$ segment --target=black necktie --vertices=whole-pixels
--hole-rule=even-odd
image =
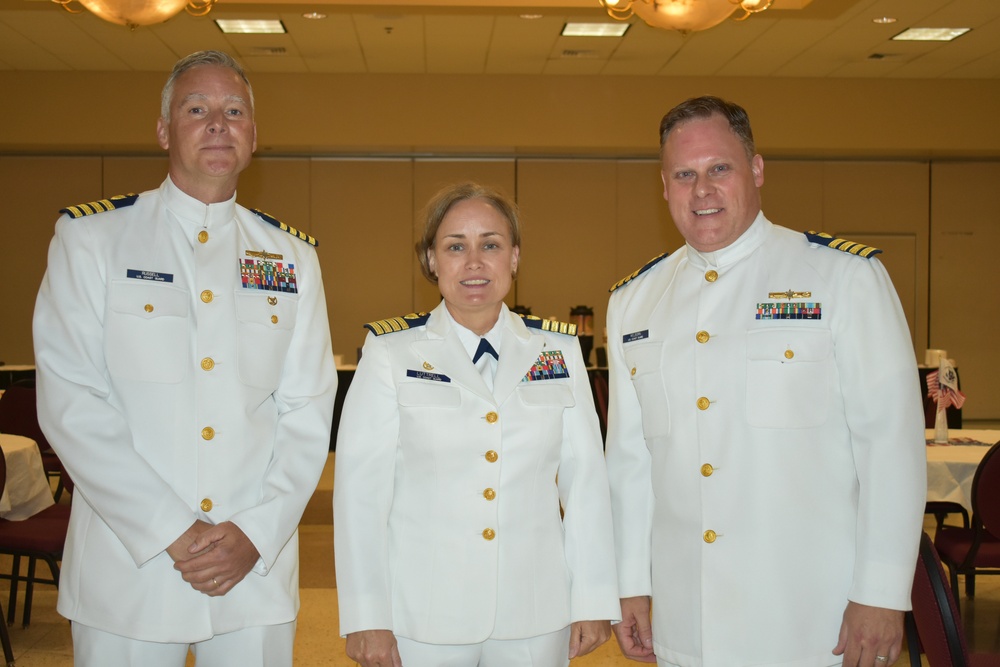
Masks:
[[[484,354],[490,354],[496,359],[498,359],[498,354],[486,338],[481,338],[479,345],[473,357],[473,364],[476,364]]]

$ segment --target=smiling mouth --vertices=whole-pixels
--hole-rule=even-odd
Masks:
[[[475,279],[471,280],[460,281],[460,284],[467,286],[481,286],[489,284],[490,281],[485,279]]]
[[[709,215],[721,212],[723,210],[720,208],[710,208],[708,209],[702,209],[694,211],[695,215],[700,216]]]

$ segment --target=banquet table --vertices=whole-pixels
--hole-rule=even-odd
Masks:
[[[958,503],[971,513],[972,483],[978,465],[992,444],[1000,441],[1000,430],[949,429],[949,444],[934,444],[934,429],[928,429],[925,434],[927,441],[927,463],[928,501],[945,501]]]
[[[14,521],[23,520],[54,504],[52,492],[42,464],[41,454],[35,441],[26,437],[9,434],[0,434],[0,447],[6,460],[7,474],[6,483],[0,499],[0,518]]]

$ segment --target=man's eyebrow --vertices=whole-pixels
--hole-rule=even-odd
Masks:
[[[203,93],[194,92],[189,94],[182,98],[181,103],[184,103],[195,100],[201,101],[207,99],[207,95]]]
[[[200,92],[192,92],[182,98],[181,103],[185,103],[193,100],[200,101],[204,101],[208,99],[208,95]],[[233,102],[249,106],[248,102],[243,96],[237,95],[229,95],[224,98],[226,102],[232,103]]]

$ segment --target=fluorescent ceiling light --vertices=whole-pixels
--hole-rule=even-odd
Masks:
[[[622,37],[631,25],[625,22],[588,23],[570,22],[565,24],[561,34],[563,36],[598,37]]]
[[[223,33],[230,34],[282,34],[287,32],[283,24],[280,20],[250,20],[228,19],[216,19],[215,22]]]
[[[896,35],[891,39],[899,41],[949,41],[953,40],[969,31],[971,28],[910,28]]]

